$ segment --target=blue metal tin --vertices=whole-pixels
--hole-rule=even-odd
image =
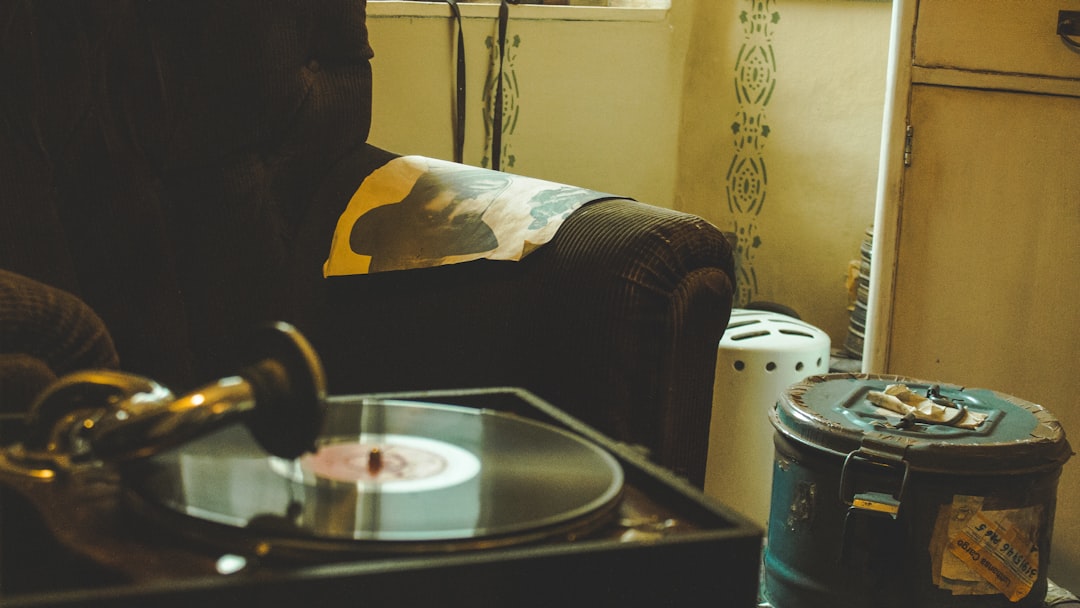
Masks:
[[[1046,576],[1060,471],[1072,453],[1059,422],[1043,407],[985,389],[967,389],[895,376],[833,374],[811,377],[787,389],[769,415],[776,432],[771,504],[764,567],[764,592],[773,608],[916,607],[1040,607],[1047,588]],[[951,426],[960,416],[937,423],[920,422],[877,407],[867,397],[897,383],[950,406],[949,412],[969,413],[985,420],[973,428]]]

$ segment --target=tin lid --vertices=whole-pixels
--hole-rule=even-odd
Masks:
[[[1042,406],[986,389],[972,389],[891,375],[828,374],[811,377],[788,388],[770,412],[771,423],[784,437],[843,457],[858,450],[867,450],[903,459],[911,469],[930,472],[1014,473],[1059,467],[1073,455],[1059,421]],[[867,398],[872,391],[881,392],[894,384],[903,384],[913,391],[923,393],[932,391],[955,405],[985,419],[974,428],[963,428],[943,423],[903,422],[902,415],[879,407]]]

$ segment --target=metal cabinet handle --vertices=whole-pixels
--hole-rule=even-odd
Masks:
[[[1080,11],[1067,11],[1061,10],[1058,15],[1057,33],[1065,44],[1075,50],[1080,51],[1080,42],[1072,37],[1074,36],[1080,36]]]

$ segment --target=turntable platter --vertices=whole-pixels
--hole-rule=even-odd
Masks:
[[[271,547],[279,553],[335,550],[353,552],[442,551],[507,545],[587,532],[608,519],[622,495],[623,471],[608,452],[563,429],[502,412],[414,402],[390,401],[332,403],[316,452],[291,461],[268,456],[241,426],[230,427],[124,470],[130,505],[143,514],[166,519],[185,533],[219,545],[233,537],[249,548],[256,539],[264,552]]]

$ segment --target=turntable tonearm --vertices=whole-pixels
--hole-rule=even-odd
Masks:
[[[0,420],[2,434],[22,433],[0,453],[0,605],[25,606],[266,605],[607,605],[754,606],[762,532],[627,447],[613,442],[522,389],[496,388],[326,398],[321,367],[313,350],[293,328],[280,324],[261,332],[237,374],[181,397],[148,379],[112,372],[89,372],[62,379],[41,398],[25,421]]]

